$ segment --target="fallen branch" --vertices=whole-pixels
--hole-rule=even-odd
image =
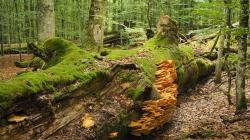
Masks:
[[[249,120],[250,119],[250,115],[248,114],[244,115],[246,114],[240,114],[242,115],[232,116],[222,116],[220,117],[223,121],[224,124],[237,122],[238,121]]]

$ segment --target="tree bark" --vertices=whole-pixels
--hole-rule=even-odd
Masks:
[[[247,103],[245,93],[245,76],[247,60],[247,41],[249,26],[249,0],[241,0],[240,2],[241,6],[240,15],[240,30],[242,34],[238,37],[239,48],[238,53],[239,60],[238,61],[236,73],[236,112],[239,113],[247,109]]]
[[[97,51],[100,52],[103,46],[104,32],[105,26],[104,28],[105,12],[106,12],[105,10],[106,0],[91,0],[91,4],[89,14],[88,27],[87,32],[88,30],[88,35],[87,40],[92,47],[95,46],[97,46]]]
[[[216,68],[215,77],[215,81],[216,83],[220,83],[221,81],[221,77],[223,62],[223,51],[225,48],[225,43],[228,51],[230,47],[230,39],[231,37],[229,29],[231,28],[231,0],[224,0],[224,3],[225,7],[224,5],[225,17],[224,24],[222,25],[226,25],[225,28],[226,26],[225,30],[227,31],[222,31],[221,42],[220,46],[218,50],[218,56]],[[223,27],[224,29],[224,26]]]
[[[55,35],[55,24],[54,2],[53,0],[38,0],[38,9],[39,13],[38,18],[38,42],[39,44],[43,42],[44,40],[48,38],[56,36]]]
[[[1,23],[0,24],[0,39],[1,43],[0,41],[1,47],[1,53],[2,57],[4,54],[4,50],[3,43],[4,45],[3,34],[3,27],[2,23]],[[1,10],[0,13],[1,11],[0,16],[0,22],[3,22],[2,21],[3,17],[2,13],[4,12]],[[1,0],[0,7],[2,10],[3,4],[3,3]]]
[[[218,57],[217,60],[215,75],[215,81],[216,83],[220,83],[221,82],[221,78],[223,63],[223,53],[225,41],[225,37],[224,32],[222,36],[221,34],[220,44],[219,48],[217,52]]]

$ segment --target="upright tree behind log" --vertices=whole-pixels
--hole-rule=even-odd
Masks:
[[[97,46],[98,52],[100,51],[103,45],[104,31],[104,26],[105,10],[105,6],[106,0],[91,0],[91,5],[89,13],[89,18],[87,30],[88,30],[88,35],[87,40],[90,44],[89,45],[93,46]]]
[[[218,53],[217,51],[218,56],[216,64],[215,77],[215,83],[219,83],[221,82],[221,78],[223,63],[223,53],[225,41],[225,36],[224,31],[221,32],[223,32],[220,39],[220,44],[218,45],[220,45],[218,49]]]
[[[237,67],[236,78],[236,112],[239,113],[247,109],[247,103],[245,93],[245,76],[247,60],[247,41],[249,26],[248,28],[249,18],[249,0],[241,0],[240,3],[241,7],[240,14],[240,31],[242,31],[242,33],[240,37],[238,39],[239,44],[238,55],[239,58]]]
[[[230,40],[231,36],[229,31],[228,30],[222,32],[221,41],[218,51],[218,57],[216,66],[215,81],[216,83],[220,83],[221,81],[221,77],[223,61],[222,62],[223,56],[223,52],[225,45],[225,43],[228,50],[230,46]],[[224,0],[225,10],[224,9],[225,13],[225,20],[223,25],[225,25],[227,30],[231,28],[231,0]]]
[[[40,43],[44,41],[46,39],[50,37],[54,37],[55,35],[55,25],[54,4],[54,0],[38,0],[38,9],[39,13],[38,18],[38,43]]]

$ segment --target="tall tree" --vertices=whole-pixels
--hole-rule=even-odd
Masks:
[[[98,52],[100,51],[103,45],[104,31],[105,27],[104,26],[105,15],[106,11],[105,10],[106,0],[91,0],[91,6],[89,12],[88,30],[88,40],[90,44],[90,45],[97,46]]]
[[[55,25],[54,8],[54,0],[38,0],[38,12],[39,10],[38,16],[38,41],[39,43],[43,42],[47,38],[55,36]]]
[[[239,21],[241,34],[238,38],[238,42],[239,44],[238,55],[239,59],[238,61],[236,73],[236,112],[239,113],[247,109],[247,103],[245,93],[245,76],[247,60],[247,40],[249,27],[249,0],[240,0],[241,10],[240,11],[240,23]]]

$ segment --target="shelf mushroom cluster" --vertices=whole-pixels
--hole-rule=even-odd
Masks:
[[[137,121],[132,121],[129,125],[132,131],[131,133],[136,136],[145,135],[149,134],[151,131],[155,129],[160,127],[166,123],[169,122],[176,109],[176,97],[178,92],[177,90],[177,86],[176,82],[177,78],[175,63],[175,61],[171,60],[166,60],[157,65],[157,69],[158,69],[156,73],[155,74],[156,79],[153,86],[159,94],[160,98],[156,100],[149,100],[144,102],[143,104],[143,108],[142,109],[144,113],[143,113],[141,118]]]

